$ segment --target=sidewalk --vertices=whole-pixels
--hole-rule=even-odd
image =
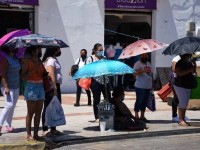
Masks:
[[[130,138],[134,137],[143,136],[147,136],[169,134],[180,134],[194,132],[200,132],[200,124],[199,111],[187,111],[187,116],[191,119],[191,127],[181,127],[171,121],[171,107],[167,105],[167,103],[160,100],[155,92],[156,99],[156,103],[157,111],[152,112],[147,109],[146,116],[152,123],[147,124],[148,130],[146,131],[132,131],[130,132],[126,131],[122,131],[118,132],[108,131],[103,133],[99,131],[98,124],[94,122],[93,110],[93,106],[87,106],[87,97],[85,93],[81,95],[81,107],[74,107],[73,105],[75,101],[75,94],[62,94],[62,104],[66,117],[67,124],[65,126],[61,126],[56,129],[62,131],[65,135],[60,136],[52,138],[46,138],[47,144],[48,142],[51,146],[55,146],[57,142],[58,143],[62,142],[61,145],[65,143],[72,144],[78,142],[88,142],[94,140],[101,140],[124,137],[125,136]],[[31,143],[26,141],[25,117],[26,115],[26,103],[23,99],[23,97],[20,97],[15,110],[13,121],[13,126],[16,128],[15,133],[6,133],[2,130],[3,134],[0,137],[0,149],[25,149],[44,149],[46,143],[42,142]],[[125,98],[125,102],[131,111],[133,112],[133,109],[135,101],[135,92],[126,92]],[[0,113],[4,105],[4,101],[3,97],[0,97]],[[39,135],[43,134],[40,130]]]

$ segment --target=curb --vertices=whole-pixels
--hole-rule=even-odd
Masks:
[[[193,128],[191,129],[186,129],[176,130],[160,131],[144,132],[134,133],[136,132],[126,134],[116,135],[105,136],[95,137],[90,137],[88,138],[84,137],[76,139],[68,140],[64,139],[57,141],[50,140],[46,140],[46,148],[57,148],[69,145],[81,144],[86,143],[99,142],[104,141],[119,140],[123,139],[140,138],[148,137],[165,136],[178,135],[185,134],[189,134],[200,133],[200,128]]]
[[[33,143],[23,142],[25,143],[13,144],[0,144],[0,150],[8,150],[6,149],[13,150],[44,150],[46,143],[44,142],[37,142]]]

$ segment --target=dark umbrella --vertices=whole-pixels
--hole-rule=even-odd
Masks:
[[[180,39],[179,39],[171,43],[163,52],[163,54],[168,55],[178,55],[189,54],[193,54],[198,51],[200,51],[200,38],[198,37],[185,37]]]
[[[44,48],[61,47],[59,48],[69,47],[68,45],[61,40],[55,37],[47,36],[48,35],[36,34],[29,34],[31,35],[16,37],[14,38],[5,43],[3,46],[11,48],[11,49],[22,48],[34,46],[41,46],[39,47]]]

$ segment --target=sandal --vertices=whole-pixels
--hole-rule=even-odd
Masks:
[[[52,132],[51,130],[51,134],[55,136],[58,135],[63,135],[65,134],[57,130],[53,130]]]
[[[184,121],[182,121],[178,123],[181,127],[182,126],[188,127],[190,125]]]

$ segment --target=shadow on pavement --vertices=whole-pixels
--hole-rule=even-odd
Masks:
[[[99,126],[93,126],[89,127],[83,128],[83,130],[90,131],[99,131]]]
[[[174,123],[170,120],[150,120],[150,124],[169,124]]]

